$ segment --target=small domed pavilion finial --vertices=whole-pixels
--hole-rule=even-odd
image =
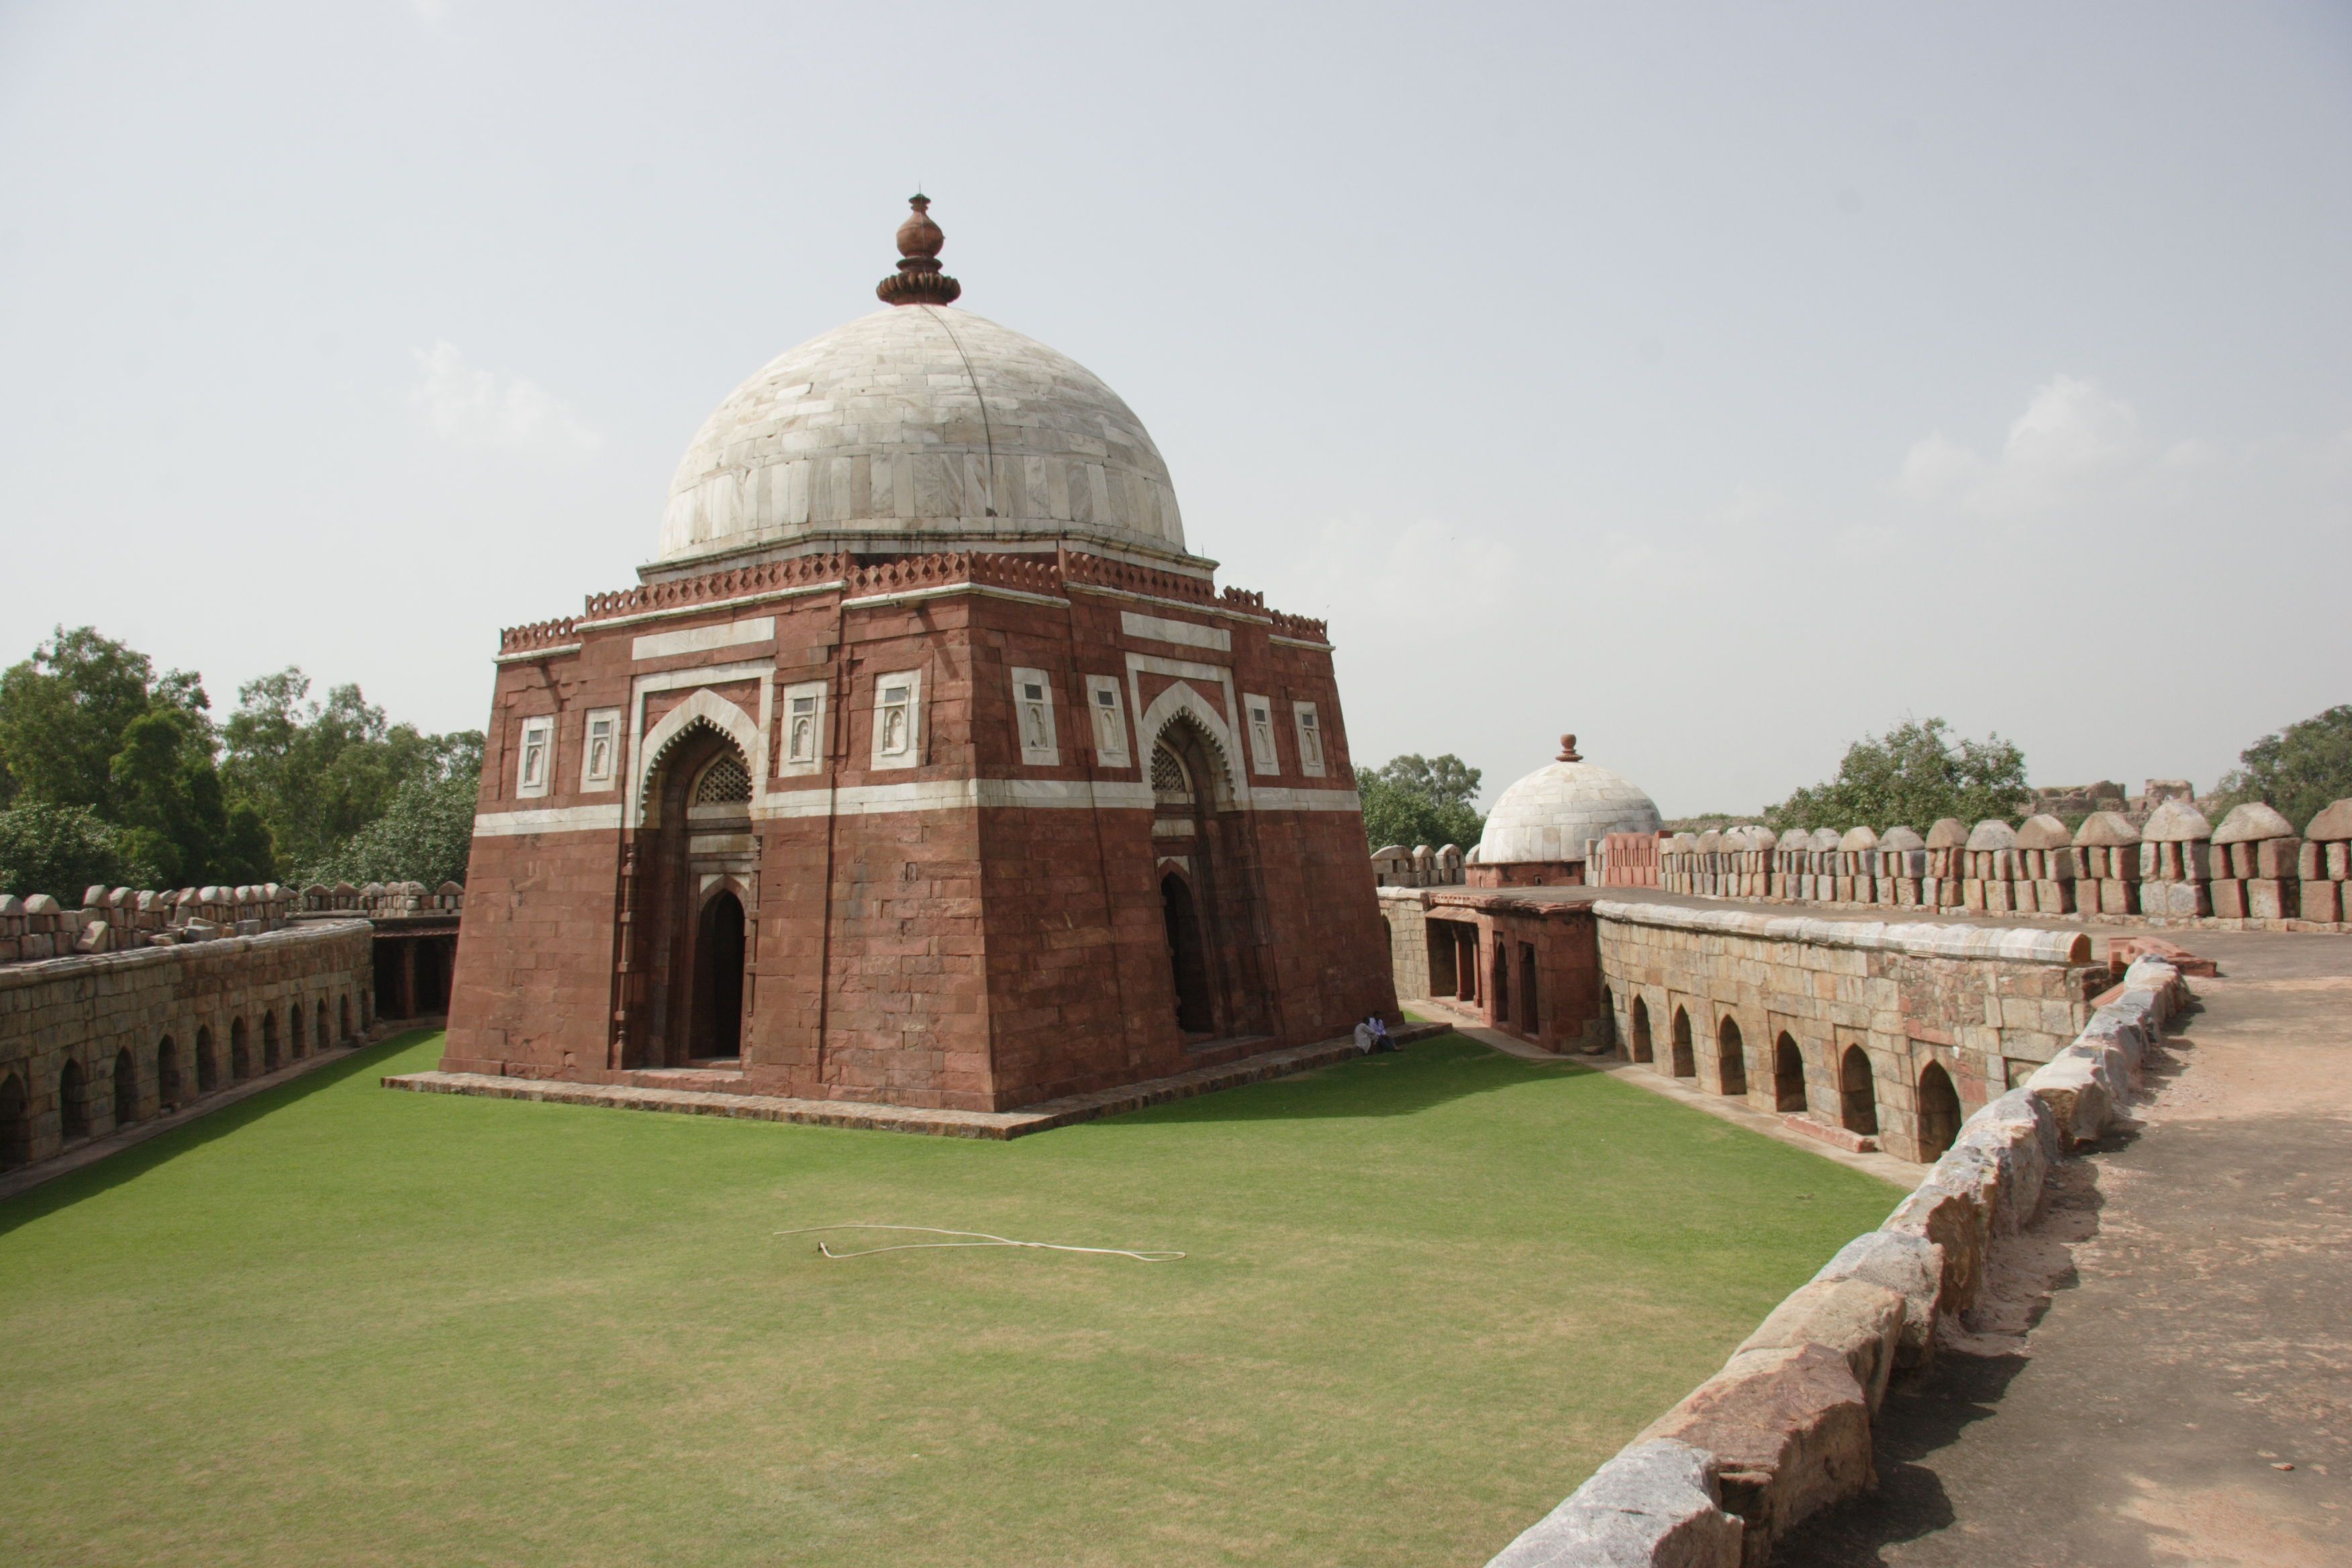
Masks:
[[[896,272],[877,284],[877,296],[890,305],[949,304],[961,296],[961,285],[956,279],[944,274],[937,258],[944,243],[944,233],[928,213],[930,199],[919,192],[908,200],[912,212],[897,231],[896,241],[902,258]]]
[[[1576,745],[1576,736],[1572,733],[1560,736],[1561,749],[1556,760],[1565,763],[1574,763],[1581,760]]]

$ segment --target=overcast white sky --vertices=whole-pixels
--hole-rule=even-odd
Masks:
[[[871,308],[906,194],[925,184],[969,308],[1068,352],[1123,393],[1171,462],[1192,546],[1282,607],[1331,618],[1355,755],[1458,752],[1499,787],[1549,758],[1563,728],[1676,813],[1753,808],[1832,770],[1847,742],[1911,714],[2019,740],[2039,784],[2184,774],[2204,788],[2257,735],[2352,694],[2352,10],[2322,5],[1252,6],[374,4],[16,4],[0,7],[0,658],[84,621],[203,675],[223,710],[241,680],[292,661],[435,730],[483,722],[497,626],[573,611],[651,554],[671,468],[709,409],[773,353]]]

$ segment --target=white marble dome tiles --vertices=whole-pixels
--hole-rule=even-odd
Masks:
[[[1480,865],[1583,859],[1587,841],[1612,832],[1657,832],[1663,821],[1654,801],[1637,786],[1611,770],[1585,762],[1554,762],[1516,782],[1503,794],[1487,818],[1476,858]]]
[[[1116,393],[1069,357],[985,319],[950,307],[887,307],[786,352],[744,383],[706,421],[677,468],[661,527],[661,561],[835,533],[847,537],[905,535],[911,547],[935,548],[950,541],[1055,532],[1183,551],[1182,523],[1166,466],[1146,430]]]

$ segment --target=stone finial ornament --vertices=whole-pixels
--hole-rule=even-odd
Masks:
[[[943,273],[938,256],[944,244],[944,231],[928,216],[929,197],[919,193],[908,199],[912,212],[897,231],[896,241],[902,258],[895,273],[877,283],[876,293],[884,302],[896,306],[922,304],[947,305],[960,297],[961,286],[957,279]]]
[[[1561,748],[1556,760],[1564,763],[1575,763],[1582,760],[1576,747],[1576,735],[1572,734],[1564,734],[1560,737]]]

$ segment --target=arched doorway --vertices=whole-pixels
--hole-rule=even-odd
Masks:
[[[1654,1046],[1651,1021],[1645,1000],[1637,996],[1632,1005],[1632,1060],[1640,1063],[1654,1062]]]
[[[1931,1060],[1922,1071],[1917,1087],[1918,1134],[1921,1163],[1932,1162],[1951,1147],[1962,1121],[1960,1102],[1951,1079],[1941,1065]]]
[[[1717,1062],[1719,1092],[1727,1096],[1744,1097],[1747,1091],[1743,1037],[1735,1018],[1727,1014],[1720,1021],[1717,1033]]]
[[[740,1059],[745,925],[743,906],[733,891],[721,888],[703,906],[695,943],[696,975],[691,1008],[694,1058],[705,1059]]]
[[[218,1085],[219,1066],[212,1033],[208,1026],[199,1026],[195,1040],[195,1075],[198,1092],[203,1095],[212,1092]]]
[[[1848,1131],[1874,1136],[1878,1131],[1874,1077],[1868,1056],[1860,1046],[1849,1046],[1842,1056],[1840,1075],[1842,1123]]]
[[[756,781],[742,746],[713,721],[698,717],[676,734],[651,763],[644,792],[644,816],[627,855],[629,926],[634,949],[623,997],[620,1066],[639,1068],[677,1068],[700,1060],[750,1065],[756,1055],[757,977],[760,842],[750,813]]]
[[[119,1049],[113,1064],[111,1089],[113,1123],[116,1128],[130,1125],[137,1120],[138,1090],[138,1074],[132,1053],[127,1046]]]
[[[1493,943],[1491,960],[1491,981],[1492,1017],[1496,1025],[1507,1027],[1511,1025],[1511,995],[1510,963],[1507,942],[1498,933]]]
[[[29,1162],[31,1143],[26,1089],[24,1080],[14,1072],[0,1079],[0,1170],[14,1169]]]
[[[1149,775],[1153,797],[1150,851],[1160,873],[1173,994],[1170,1003],[1182,1034],[1193,1037],[1228,1038],[1270,1032],[1271,1006],[1259,978],[1257,948],[1232,935],[1251,929],[1245,885],[1246,840],[1238,835],[1229,759],[1194,714],[1179,709],[1162,724],[1151,744]]]
[[[68,1059],[59,1074],[58,1093],[61,1138],[70,1140],[86,1137],[89,1131],[85,1078],[79,1063]]]
[[[1519,943],[1520,967],[1518,995],[1520,1023],[1522,1031],[1533,1038],[1540,1033],[1540,1010],[1538,1003],[1536,949],[1531,943]]]
[[[1171,957],[1178,1028],[1188,1036],[1201,1037],[1213,1034],[1214,1021],[1197,909],[1191,889],[1181,875],[1171,870],[1161,878],[1165,931]]]
[[[1678,1078],[1691,1078],[1696,1076],[1695,1053],[1692,1031],[1686,1009],[1677,1006],[1675,1013],[1672,1028],[1672,1076]]]
[[[176,1110],[181,1101],[182,1090],[181,1069],[175,1043],[172,1036],[166,1035],[161,1038],[156,1050],[156,1074],[158,1091],[159,1112],[166,1112]]]
[[[333,1038],[331,1031],[328,1001],[322,997],[317,1000],[314,1008],[314,1037],[318,1048],[324,1050]]]
[[[1801,1113],[1809,1109],[1802,1055],[1791,1036],[1784,1032],[1779,1036],[1775,1049],[1775,1105],[1779,1111]]]
[[[230,1034],[230,1074],[233,1082],[242,1082],[251,1075],[251,1068],[247,1024],[242,1016],[233,1020]]]
[[[299,1060],[306,1055],[307,1046],[304,1015],[301,1005],[298,1001],[289,1006],[288,1016],[289,1052],[293,1059]]]
[[[274,1012],[265,1012],[262,1016],[263,1057],[263,1069],[265,1073],[276,1071],[281,1064],[278,1022]]]

